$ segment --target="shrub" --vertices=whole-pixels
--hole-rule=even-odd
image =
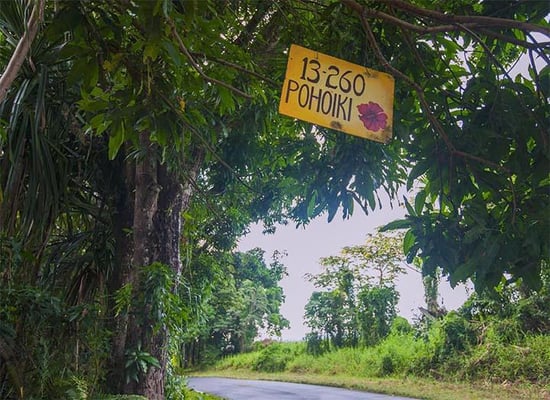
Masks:
[[[218,369],[252,369],[257,362],[260,352],[256,351],[257,352],[246,353],[242,353],[230,356],[218,361],[214,366]]]
[[[305,338],[305,340],[307,345],[306,350],[308,354],[317,355],[321,355],[330,350],[330,343],[328,339],[324,339],[317,333],[308,333]]]
[[[398,374],[405,374],[411,372],[420,354],[422,354],[426,346],[423,341],[415,339],[412,332],[406,335],[402,334],[394,334],[389,336],[376,347],[376,356],[378,368],[376,372],[376,376],[384,376]]]
[[[411,333],[413,329],[411,325],[407,319],[399,316],[397,316],[393,321],[390,330],[390,334],[395,335],[405,335]]]
[[[520,322],[512,319],[504,319],[502,320],[494,319],[485,327],[485,334],[483,338],[483,342],[488,343],[492,343],[511,344],[520,342],[524,336],[520,326]]]
[[[537,335],[527,337],[520,343],[512,345],[499,342],[488,343],[477,347],[463,365],[463,370],[466,377],[500,382],[509,381],[529,381],[544,384],[550,383],[550,336]]]
[[[288,362],[294,358],[296,354],[291,347],[279,344],[280,343],[274,343],[261,350],[257,359],[253,366],[253,370],[264,372],[277,372],[284,371]]]
[[[443,318],[443,320],[434,325],[433,329],[441,337],[436,339],[437,346],[436,351],[439,361],[443,361],[452,356],[456,356],[457,354],[465,351],[476,342],[476,336],[475,331],[471,323],[454,311],[452,311]],[[434,339],[433,335],[430,339]]]

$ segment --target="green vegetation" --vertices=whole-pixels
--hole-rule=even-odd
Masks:
[[[331,384],[430,399],[453,398],[452,391],[472,392],[472,398],[529,398],[538,399],[550,396],[550,315],[549,310],[550,290],[549,268],[545,264],[541,280],[544,286],[537,292],[525,293],[522,284],[511,285],[503,283],[492,292],[472,295],[460,309],[438,317],[425,314],[412,327],[405,318],[390,316],[386,321],[392,326],[374,344],[360,340],[353,342],[348,340],[336,341],[332,336],[319,340],[316,335],[308,335],[305,342],[291,343],[274,343],[250,353],[229,357],[219,361],[209,372],[213,374],[245,376],[258,376],[264,379],[279,379],[327,384],[323,379],[330,377]],[[348,325],[348,329],[342,331],[353,337],[362,337],[359,326]],[[328,332],[337,332],[329,325],[339,326],[343,319],[334,318],[325,320]],[[407,385],[394,385],[390,383],[400,379],[407,381]],[[322,280],[328,276],[326,270],[316,277]],[[489,384],[494,394],[482,389]],[[379,324],[373,320],[370,326],[376,329]],[[349,268],[342,268],[337,271],[349,272]],[[454,388],[447,392],[446,385],[450,385]],[[429,391],[424,387],[431,381]],[[331,315],[338,312],[333,309]]]
[[[515,288],[512,315],[494,314],[510,323],[494,330],[508,332],[516,347],[536,346],[521,335],[547,329],[548,302],[542,288],[541,270],[550,257],[549,134],[550,128],[548,39],[550,35],[548,1],[304,0],[1,0],[0,19],[0,397],[6,400],[92,398],[102,393],[142,395],[152,400],[180,397],[184,385],[178,373],[190,358],[214,358],[225,340],[241,350],[248,346],[261,325],[275,333],[286,323],[277,310],[283,296],[277,285],[283,270],[261,266],[251,275],[238,269],[256,265],[232,253],[237,239],[256,221],[272,232],[277,223],[306,224],[318,216],[347,218],[358,210],[367,213],[381,206],[384,195],[395,205],[404,186],[416,190],[406,218],[385,228],[406,228],[403,250],[433,282],[445,275],[454,283],[471,279],[482,296],[506,280]],[[392,75],[396,81],[393,118],[370,121],[365,103],[351,106],[347,118],[361,118],[366,128],[383,126],[394,133],[388,144],[376,143],[277,114],[289,47],[293,43]],[[381,344],[389,328],[396,296],[389,284],[371,283],[354,292],[346,275],[315,300],[324,308],[343,305],[344,314],[333,313],[336,325],[322,325],[323,312],[311,312],[317,340],[337,346]],[[450,335],[451,351],[471,351],[471,337],[481,338],[476,322],[486,327],[485,321],[470,317],[468,324],[455,319],[439,329],[454,329],[462,339]],[[300,84],[314,94],[314,84],[330,95],[334,81],[306,62]],[[512,356],[516,350],[491,348],[469,371],[482,375],[492,362],[486,356]],[[289,360],[268,355],[257,364],[268,369],[286,368]],[[450,368],[446,346],[425,364]],[[340,70],[339,91],[350,93],[349,72]],[[321,94],[309,97],[307,108],[327,109]],[[391,356],[380,367],[385,372],[401,367]],[[492,307],[487,301],[472,308],[472,316],[481,315],[475,307]],[[377,102],[365,91],[364,102]],[[356,80],[377,79],[374,73]]]
[[[205,297],[201,304],[201,317],[183,327],[182,359],[184,367],[213,362],[221,356],[250,350],[261,328],[273,335],[279,335],[281,330],[290,323],[281,315],[279,309],[285,297],[279,283],[287,271],[280,260],[281,254],[275,253],[270,264],[266,266],[263,250],[256,248],[244,253],[238,252],[224,255],[222,260],[209,257],[197,258],[203,265],[194,265],[194,270],[212,270],[213,265],[218,264],[218,272],[208,283],[209,287],[208,293],[203,288],[202,293],[193,293],[198,297],[207,293],[213,294]]]
[[[374,235],[368,235],[365,245],[347,247],[342,250],[340,255],[322,258],[320,262],[324,269],[322,273],[316,275],[308,274],[308,278],[316,287],[323,291],[314,291],[305,307],[305,322],[313,330],[307,336],[308,350],[316,354],[324,352],[333,346],[338,347],[376,344],[389,333],[392,322],[396,316],[396,308],[399,296],[394,283],[397,276],[405,271],[401,263],[400,250],[403,236],[378,233]]]
[[[179,400],[219,400],[220,398],[216,396],[205,393],[201,393],[187,388],[183,386],[180,391],[173,397],[170,399]],[[92,400],[148,400],[146,397],[134,395],[107,395],[105,396],[100,396]]]
[[[255,352],[227,357],[205,373],[216,375],[292,381],[339,386],[428,399],[456,398],[457,390],[464,394],[463,399],[475,398],[482,399],[496,398],[509,399],[523,398],[541,399],[550,396],[550,335],[528,335],[514,345],[500,343],[494,339],[485,339],[480,345],[470,345],[462,351],[445,354],[443,343],[447,340],[443,327],[445,320],[431,328],[429,340],[416,338],[413,332],[406,334],[393,333],[376,346],[338,349],[319,355],[308,354],[306,343],[277,343]],[[468,397],[467,392],[473,392],[472,397]]]

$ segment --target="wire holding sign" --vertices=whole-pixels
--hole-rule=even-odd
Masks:
[[[278,111],[282,114],[350,134],[385,143],[391,139],[392,129],[394,80],[390,75],[380,72],[295,45],[291,45],[284,84]]]

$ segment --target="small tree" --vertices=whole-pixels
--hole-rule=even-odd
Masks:
[[[401,236],[378,233],[374,235],[369,234],[364,245],[345,247],[338,256],[322,257],[320,261],[325,270],[318,275],[309,274],[305,275],[316,287],[325,290],[318,292],[314,292],[307,303],[305,316],[306,324],[313,330],[307,338],[317,341],[323,337],[336,347],[354,346],[360,343],[369,345],[377,342],[388,334],[393,320],[396,316],[396,307],[399,295],[395,288],[395,278],[405,271],[401,264],[400,246]]]
[[[397,316],[397,311],[396,307],[399,299],[399,294],[393,285],[387,286],[364,287],[358,295],[358,308],[357,312],[361,339],[363,344],[368,345],[374,345],[389,334],[392,323]]]

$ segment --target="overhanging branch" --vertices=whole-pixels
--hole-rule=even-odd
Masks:
[[[184,54],[187,58],[192,66],[199,74],[203,78],[207,81],[218,85],[226,88],[242,97],[249,99],[253,98],[252,96],[231,85],[227,83],[211,77],[207,75],[197,63],[183,42],[177,31],[176,27],[174,23],[171,19],[167,17],[166,20],[170,26],[172,35],[176,41],[180,49]]]
[[[546,48],[550,47],[550,42],[534,43],[504,35],[488,28],[497,28],[518,29],[528,33],[531,32],[538,32],[550,37],[550,29],[539,25],[500,18],[475,16],[459,16],[444,14],[430,10],[421,9],[403,1],[385,0],[377,0],[379,1],[417,16],[430,18],[438,23],[433,25],[418,25],[381,11],[365,7],[354,0],[341,0],[341,2],[349,8],[360,14],[364,14],[370,17],[377,18],[412,32],[422,35],[459,31],[463,32],[465,28],[471,30],[476,30],[485,35],[530,49]]]
[[[32,43],[37,34],[40,22],[43,20],[45,0],[36,0],[25,30],[16,47],[4,72],[0,78],[0,105],[5,99],[9,88],[17,76],[30,49]]]
[[[473,24],[479,27],[494,27],[512,29],[517,29],[526,32],[537,32],[550,37],[550,28],[543,26],[527,22],[495,17],[470,15],[467,16],[442,13],[438,11],[418,7],[408,2],[401,0],[376,0],[379,2],[407,12],[416,15],[430,18],[439,21],[452,24],[470,24],[469,28]],[[343,0],[346,2],[349,0]]]

